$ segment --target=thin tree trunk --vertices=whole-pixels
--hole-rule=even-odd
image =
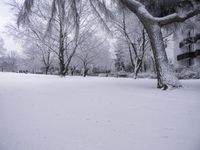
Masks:
[[[70,73],[71,71],[71,76],[73,76],[76,69],[76,67],[73,67],[69,70],[71,70]]]
[[[83,62],[83,77],[86,77],[88,73],[89,69],[88,70],[87,63],[85,62]]]
[[[86,77],[88,73],[88,69],[84,69],[83,76],[84,77]]]
[[[139,72],[142,66],[142,60],[138,58],[137,57],[136,64],[134,70],[134,79],[137,79],[138,75]]]
[[[60,33],[59,42],[59,59],[60,73],[61,76],[65,76],[66,74],[65,67],[64,52],[64,36],[62,32],[64,31],[62,31],[62,27],[60,24],[60,31],[59,35]]]
[[[131,65],[133,69],[136,67],[134,63],[133,56],[130,45],[129,43],[129,54],[131,62]]]
[[[61,58],[59,59],[60,73],[58,73],[62,76],[65,76],[66,75],[65,70],[65,64],[63,58]]]
[[[49,71],[50,66],[46,66],[45,69],[45,74],[47,75]]]

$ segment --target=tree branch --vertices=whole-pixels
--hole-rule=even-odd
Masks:
[[[138,17],[141,18],[145,19],[146,21],[146,19],[151,20],[155,20],[155,16],[154,18],[150,13],[145,7],[143,4],[136,0],[120,0],[120,2],[124,5],[131,11],[136,14],[137,14]]]
[[[200,14],[200,6],[196,8],[183,14],[184,15],[178,15],[180,14],[176,13],[160,18],[156,18],[161,26],[163,26],[177,22],[183,22],[188,19],[197,15]]]

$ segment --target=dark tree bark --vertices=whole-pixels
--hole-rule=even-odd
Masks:
[[[89,69],[88,68],[84,68],[83,75],[83,77],[86,77],[88,74]]]
[[[58,73],[62,76],[65,76],[66,75],[65,68],[65,64],[64,53],[65,49],[64,46],[64,42],[63,27],[62,22],[60,19],[59,29],[60,27],[59,32],[59,59],[60,73]]]
[[[46,66],[45,69],[45,74],[47,75],[49,71],[50,66]]]
[[[158,88],[167,88],[168,86],[175,87],[179,87],[181,86],[179,82],[174,73],[173,69],[169,64],[167,57],[167,56],[164,45],[163,38],[161,30],[161,27],[157,24],[155,23],[154,25],[154,23],[150,25],[149,24],[145,24],[146,27],[145,27],[150,39],[151,44],[155,60],[155,64],[157,75],[158,82],[157,85]]]

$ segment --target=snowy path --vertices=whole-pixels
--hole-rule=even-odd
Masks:
[[[155,80],[150,80],[146,79],[142,80],[91,77],[87,78],[77,77],[72,77],[60,78],[56,76],[32,75],[5,73],[0,73],[0,150],[200,150],[200,80],[183,81],[185,88],[180,90],[164,91],[157,90]]]

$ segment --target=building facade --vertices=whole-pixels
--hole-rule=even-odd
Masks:
[[[197,25],[200,25],[197,20],[197,18],[187,24],[187,22],[181,29],[177,30],[175,34],[174,35],[174,64],[176,68],[186,67],[199,66],[200,66],[200,27]]]

